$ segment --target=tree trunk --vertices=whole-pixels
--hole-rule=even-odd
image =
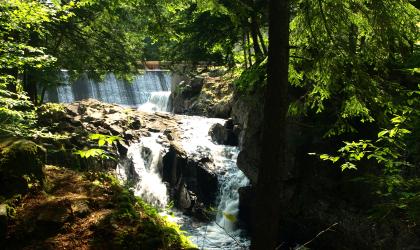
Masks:
[[[275,249],[279,245],[278,238],[281,201],[282,179],[286,168],[286,119],[288,107],[287,93],[288,85],[289,36],[289,0],[270,0],[269,5],[269,41],[267,75],[268,74],[265,98],[264,118],[261,161],[258,178],[257,189],[257,209],[256,213],[257,223],[255,232],[252,242],[251,248],[255,250],[270,250]]]
[[[247,48],[247,43],[246,45],[247,41],[246,36],[244,33],[243,40],[243,45],[244,59],[244,63],[245,69],[248,69]]]
[[[33,103],[34,105],[38,105],[38,99],[37,80],[36,75],[37,75],[33,69],[29,68],[25,70],[24,77],[24,91],[26,91],[28,95],[28,96]]]
[[[265,44],[263,35],[262,34],[260,29],[258,29],[258,36],[262,47],[263,53],[264,51],[264,56],[266,56],[268,52]]]
[[[247,30],[246,35],[247,45],[248,57],[249,61],[249,65],[251,68],[253,64],[252,59],[252,55],[250,47],[250,40],[249,33]]]
[[[257,63],[262,61],[263,57],[263,53],[260,47],[259,42],[258,35],[259,29],[256,17],[252,17],[251,20],[250,27],[250,31],[253,42],[253,46],[256,59],[256,61]]]

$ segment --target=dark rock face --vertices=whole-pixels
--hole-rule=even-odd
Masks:
[[[375,202],[368,184],[354,181],[357,174],[353,173],[342,173],[340,169],[329,166],[308,155],[309,152],[319,152],[321,148],[328,144],[322,138],[322,132],[317,126],[304,126],[313,123],[315,117],[310,117],[295,121],[289,118],[286,153],[289,157],[286,166],[282,166],[281,183],[281,190],[273,195],[273,199],[279,199],[282,206],[278,212],[281,216],[279,238],[285,249],[291,248],[309,241],[322,231],[334,225],[308,246],[314,249],[417,249],[420,244],[419,227],[411,228],[406,222],[395,220],[389,220],[375,221],[369,218],[369,210]],[[251,186],[240,189],[240,219],[244,222],[251,233],[256,222],[255,217],[256,187],[260,160],[263,117],[263,100],[261,95],[257,94],[251,97],[240,96],[236,97],[232,112],[232,117],[235,123],[241,127],[239,142],[241,149],[237,162],[238,166],[251,181]]]
[[[170,188],[170,195],[175,201],[175,205],[183,211],[191,214],[201,219],[207,220],[210,219],[208,214],[206,213],[205,208],[214,204],[218,189],[218,184],[217,175],[211,171],[209,165],[212,164],[209,159],[205,157],[199,160],[190,158],[189,159],[179,146],[172,144],[168,152],[163,158],[163,180],[169,184]]]
[[[214,142],[218,144],[234,146],[238,146],[238,141],[239,131],[235,129],[233,122],[233,120],[229,119],[224,125],[218,124],[214,124],[210,129],[209,134]]]
[[[251,181],[253,185],[257,182],[258,172],[258,166],[260,161],[261,143],[263,116],[263,94],[257,94],[254,96],[244,96],[236,94],[232,112],[232,121],[236,126],[235,130],[241,132],[234,132],[240,135],[238,139],[241,151],[238,156],[237,165]]]
[[[253,212],[256,211],[256,192],[253,187],[249,186],[245,186],[247,187],[242,187],[238,189],[239,195],[239,222],[243,223],[242,227],[248,229],[248,233],[252,234],[253,230],[253,226],[257,223],[254,216]]]

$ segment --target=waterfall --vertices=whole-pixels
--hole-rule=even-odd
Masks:
[[[166,206],[168,201],[167,189],[166,185],[162,182],[161,174],[162,164],[162,146],[157,141],[159,134],[154,133],[149,137],[144,137],[141,142],[130,145],[127,154],[127,159],[122,160],[118,165],[116,170],[118,178],[128,184],[133,184],[133,190],[135,195],[140,197],[147,202],[157,207],[161,207],[162,208]]]
[[[247,248],[250,243],[248,239],[242,236],[242,231],[238,228],[237,221],[239,210],[239,196],[238,189],[249,184],[249,180],[238,168],[236,164],[237,157],[239,153],[239,148],[231,146],[217,145],[212,142],[208,132],[211,126],[217,123],[223,124],[226,120],[210,118],[187,116],[182,120],[181,126],[183,130],[182,141],[182,145],[189,155],[194,155],[198,151],[208,151],[216,167],[215,171],[218,173],[219,193],[217,201],[217,213],[215,221],[206,224],[202,224],[195,227],[191,226],[189,218],[184,217],[179,220],[179,223],[184,225],[187,232],[192,236],[191,240],[201,249],[240,249]]]
[[[138,75],[130,82],[118,79],[113,73],[106,74],[104,80],[99,81],[89,78],[87,74],[82,74],[75,82],[71,82],[67,71],[63,70],[61,74],[61,85],[47,89],[44,100],[48,102],[68,103],[84,99],[93,98],[104,102],[124,105],[138,108],[145,111],[167,111],[168,107],[171,88],[171,73],[168,71],[157,70],[149,71],[145,71],[144,74]]]
[[[153,111],[167,111],[169,103],[169,98],[172,92],[168,91],[159,91],[157,92],[151,92],[151,94],[149,100],[145,103],[139,106],[138,109],[140,110],[152,112]]]
[[[239,199],[238,188],[248,185],[249,181],[243,173],[236,167],[236,162],[239,151],[238,147],[219,145],[214,144],[208,134],[210,127],[216,123],[222,123],[226,120],[219,119],[189,116],[185,116],[181,121],[181,143],[187,154],[192,157],[199,152],[209,154],[215,166],[214,171],[218,174],[219,190],[217,201],[217,213],[215,221],[208,223],[198,223],[189,217],[175,211],[176,217],[171,219],[181,225],[183,229],[190,235],[193,242],[202,249],[243,249],[249,246],[250,242],[243,234],[242,230],[238,228],[237,221],[239,210]],[[143,137],[140,143],[133,144],[128,148],[127,158],[117,165],[117,174],[120,180],[133,184],[133,192],[149,203],[159,207],[165,207],[168,201],[167,189],[161,178],[162,156],[163,147],[158,143],[160,134],[152,133],[150,137]]]

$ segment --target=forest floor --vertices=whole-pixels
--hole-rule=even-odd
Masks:
[[[104,174],[92,173],[87,172],[83,173],[64,168],[47,165],[44,169],[45,175],[44,188],[25,196],[16,209],[14,219],[9,223],[8,234],[5,249],[112,249],[124,247],[142,247],[130,245],[128,241],[138,239],[148,239],[142,242],[143,249],[182,249],[182,240],[174,228],[168,233],[168,226],[152,212],[146,210],[152,209],[137,206],[124,191],[124,189],[115,184],[115,179],[108,177]],[[133,213],[132,208],[135,208],[135,216]],[[175,236],[175,241],[171,237]]]

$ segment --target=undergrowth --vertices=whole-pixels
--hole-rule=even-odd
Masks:
[[[158,210],[145,202],[140,198],[135,196],[133,192],[126,187],[121,186],[115,176],[101,172],[89,173],[89,177],[96,185],[109,186],[113,193],[112,202],[116,209],[102,221],[95,239],[98,247],[104,242],[110,243],[109,239],[112,239],[112,246],[107,246],[107,248],[116,249],[196,249],[185,234],[176,223],[172,223],[165,218],[159,215]]]

